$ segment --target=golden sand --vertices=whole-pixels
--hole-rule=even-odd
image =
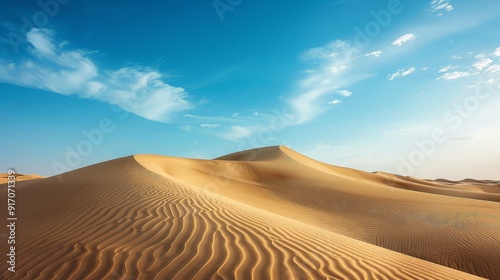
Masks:
[[[383,173],[371,173],[329,165],[313,160],[285,147],[277,146],[235,153],[213,160],[200,160],[151,155],[139,155],[118,159],[71,171],[60,176],[17,183],[16,274],[9,272],[5,260],[0,263],[0,279],[305,279],[478,279],[483,278],[500,279],[500,187],[497,182],[466,181],[454,182],[443,180],[429,181]],[[7,201],[6,184],[0,187],[0,201]],[[0,253],[8,252],[6,242],[2,239]],[[6,221],[6,212],[2,210],[0,220]]]

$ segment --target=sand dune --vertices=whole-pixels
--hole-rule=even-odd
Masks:
[[[213,160],[199,160],[150,155],[139,155],[106,162],[65,173],[61,176],[17,183],[17,271],[15,275],[8,272],[6,262],[0,263],[1,279],[481,279],[500,279],[500,205],[489,197],[475,197],[481,192],[465,190],[457,197],[453,187],[443,182],[416,182],[388,174],[375,174],[320,163],[282,146],[240,152]],[[1,187],[0,200],[6,201],[6,189]],[[2,241],[0,252],[6,252],[6,244]],[[410,189],[413,183],[421,187],[416,191]],[[2,210],[0,219],[5,221],[6,213]],[[493,197],[498,193],[486,192]]]
[[[23,181],[34,180],[44,178],[43,176],[35,174],[16,174],[16,181]],[[8,173],[0,173],[0,184],[4,184],[8,182]]]
[[[394,185],[399,188],[429,193],[460,197],[494,201],[500,202],[500,182],[486,180],[484,181],[474,180],[473,184],[471,180],[457,181],[458,182],[440,179],[438,180],[426,180],[410,177],[406,177],[380,172],[376,174],[386,179],[388,183]]]

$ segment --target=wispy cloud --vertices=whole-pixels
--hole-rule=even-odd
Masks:
[[[474,67],[480,71],[489,66],[493,61],[492,59],[483,57],[484,58],[479,59],[476,63],[473,64],[473,68]]]
[[[500,88],[500,85],[498,85],[498,80],[500,80],[499,75],[496,73],[500,71],[500,48],[495,48],[497,49],[488,55],[486,54],[481,54],[476,57],[477,61],[472,64],[473,69],[469,71],[475,71],[474,74],[478,74],[481,73],[490,75],[490,80],[493,80],[492,84],[497,84],[497,88]]]
[[[351,96],[352,94],[352,92],[347,90],[342,90],[338,91],[342,96],[347,97]]]
[[[373,58],[377,58],[381,56],[382,55],[382,51],[380,50],[376,51],[374,51],[364,54],[365,56]]]
[[[294,97],[289,99],[288,103],[291,107],[298,123],[302,123],[312,119],[329,109],[320,105],[328,102],[324,99],[329,95],[337,93],[347,97],[352,93],[343,89],[361,80],[371,76],[372,75],[352,74],[351,70],[356,64],[356,60],[366,57],[359,54],[360,50],[345,41],[336,40],[324,45],[320,47],[308,49],[301,55],[301,59],[305,62],[310,64],[315,67],[306,72],[304,78],[299,81],[298,94]]]
[[[500,54],[500,48],[495,48],[497,49],[490,54],[482,53],[475,56],[476,62],[472,63],[472,65],[464,66],[460,66],[466,70],[462,71],[446,72],[452,69],[459,67],[450,65],[442,67],[439,73],[448,72],[436,78],[438,80],[453,80],[465,77],[472,76],[480,74],[487,74],[491,77],[486,81],[480,82],[479,84],[485,82],[491,84],[497,83],[499,79],[496,73],[500,71],[500,66],[498,58]],[[478,86],[477,84],[469,86],[472,87]]]
[[[404,77],[413,73],[417,70],[416,69],[415,67],[411,67],[407,69],[400,69],[396,72],[389,75],[388,74],[388,79],[391,80],[393,80],[397,78]]]
[[[442,15],[441,11],[446,11],[448,12],[453,10],[453,6],[450,4],[451,0],[433,0],[430,5],[431,14],[432,13],[439,13],[437,14],[438,16]]]
[[[28,45],[27,57],[15,59],[0,59],[0,82],[26,87],[44,90],[65,95],[77,95],[83,98],[94,99],[112,104],[132,113],[150,120],[162,122],[170,122],[172,114],[192,107],[187,93],[183,88],[171,86],[162,80],[163,76],[157,71],[145,68],[135,67],[128,67],[115,70],[109,69],[99,69],[90,57],[91,52],[78,49],[67,49],[68,43],[57,39],[54,32],[50,30],[33,28],[25,34]]]
[[[200,127],[205,128],[209,128],[211,129],[216,128],[221,126],[221,124],[200,124]]]
[[[452,80],[457,79],[462,77],[466,77],[470,75],[470,73],[468,72],[463,72],[456,71],[452,72],[446,73],[445,74],[437,78],[437,80],[442,80],[440,79],[448,80]]]
[[[335,105],[336,105],[342,102],[342,101],[335,99],[336,100],[329,101],[328,104]]]
[[[499,57],[500,57],[500,47],[496,48],[496,49],[493,53],[494,56]]]
[[[486,73],[490,74],[491,79],[489,80],[493,79],[495,84],[496,82],[497,84],[497,88],[500,88],[500,85],[498,85],[498,80],[500,80],[499,75],[496,73],[500,71],[500,47],[499,47],[489,55],[482,57],[475,63],[472,66],[478,70],[479,72]]]
[[[444,73],[449,71],[450,70],[457,68],[459,66],[453,65],[449,65],[445,66],[442,66],[438,72],[440,73]]]
[[[401,46],[406,43],[416,39],[416,35],[412,34],[413,33],[410,33],[403,35],[392,42],[392,45]]]

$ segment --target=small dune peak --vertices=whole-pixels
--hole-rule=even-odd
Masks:
[[[261,161],[274,160],[282,158],[286,156],[283,149],[289,149],[283,146],[270,146],[268,147],[264,147],[242,151],[215,158],[215,160],[238,161]]]

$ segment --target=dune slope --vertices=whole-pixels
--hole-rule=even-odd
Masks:
[[[455,189],[421,180],[384,174],[375,174],[326,164],[313,160],[285,147],[280,146],[240,152],[222,157],[212,161],[191,160],[157,156],[136,156],[139,162],[152,171],[166,177],[174,177],[191,186],[201,188],[255,207],[339,234],[473,274],[500,280],[500,264],[496,261],[500,253],[500,204],[489,200],[495,200],[496,193],[462,192],[458,198]],[[196,173],[185,173],[178,170],[190,170]]]

